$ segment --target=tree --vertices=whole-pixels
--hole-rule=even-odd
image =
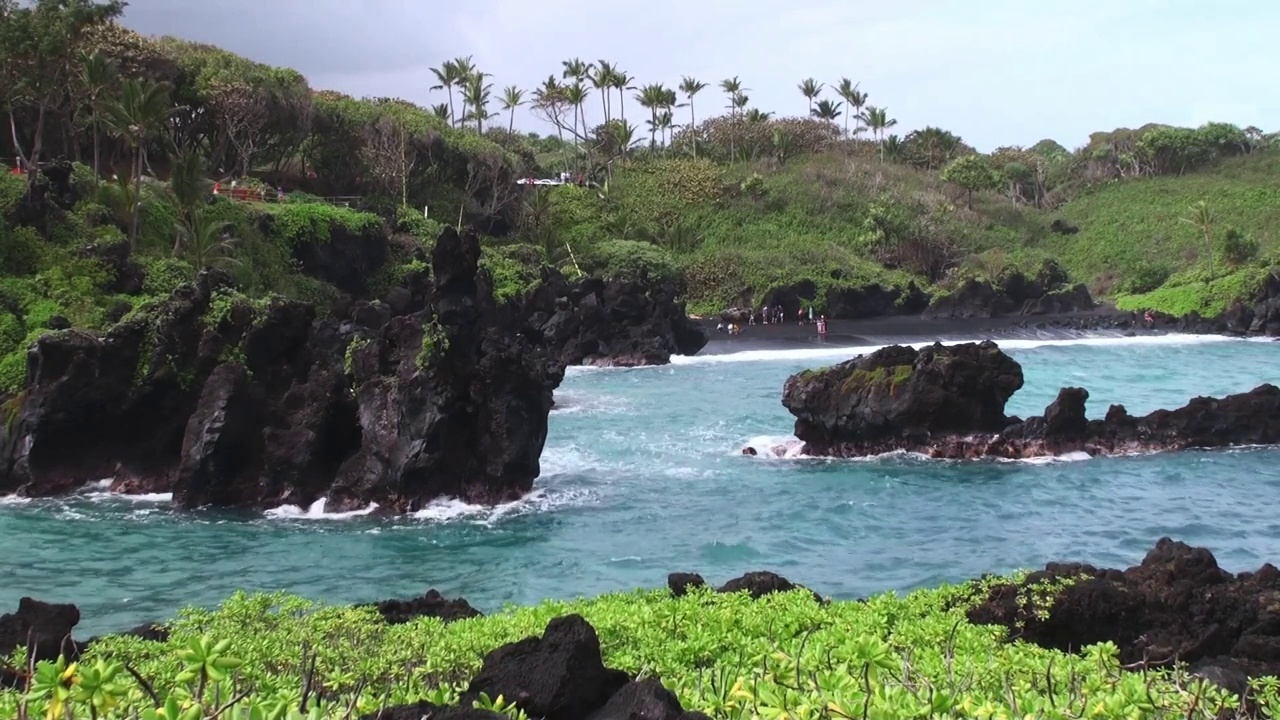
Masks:
[[[986,156],[974,154],[960,157],[950,162],[942,171],[942,178],[959,186],[967,192],[966,208],[971,209],[973,192],[998,188],[1002,183],[1002,178]]]
[[[636,79],[623,70],[616,70],[613,75],[610,85],[613,89],[618,91],[619,99],[619,118],[625,122],[625,91],[637,89],[631,83]]]
[[[858,120],[859,125],[855,128],[855,134],[861,131],[860,122],[862,107],[865,103],[866,96],[858,90],[858,84],[853,83],[848,77],[842,77],[836,91],[837,95],[842,99],[849,109],[845,114],[844,132],[846,137],[850,137],[848,125],[851,116]]]
[[[810,112],[811,116],[819,119],[834,122],[841,116],[842,103],[825,99],[819,101],[816,107],[812,108]]]
[[[808,78],[799,83],[798,88],[802,95],[807,98],[808,102],[809,115],[813,115],[813,108],[815,99],[820,95],[825,85],[812,78]]]
[[[401,206],[407,205],[407,191],[409,178],[417,163],[418,154],[412,145],[410,134],[404,125],[394,117],[384,114],[365,129],[360,152],[362,160],[382,190],[389,194],[399,194]]]
[[[134,156],[132,166],[133,186],[133,201],[131,205],[129,236],[131,249],[136,247],[141,194],[141,181],[148,142],[158,135],[173,112],[169,97],[171,86],[166,83],[159,83],[133,78],[123,81],[119,98],[105,106],[108,128],[129,147]]]
[[[733,124],[737,117],[737,110],[739,106],[736,102],[736,98],[741,95],[745,91],[739,78],[735,75],[733,78],[725,79],[720,82],[720,87],[727,96],[729,100],[730,120],[732,128],[737,126]],[[729,137],[730,145],[730,160],[736,159],[735,136],[736,133],[731,133]]]
[[[446,61],[438,68],[431,68],[431,72],[435,75],[438,84],[431,87],[432,91],[443,89],[447,91],[449,97],[447,118],[450,124],[454,124],[455,114],[453,110],[453,87],[460,84],[462,79],[459,74],[457,65],[452,61]]]
[[[1188,216],[1180,219],[1196,228],[1201,233],[1208,258],[1209,266],[1209,275],[1212,279],[1215,269],[1213,251],[1213,232],[1218,220],[1217,213],[1203,199],[1190,207]]]
[[[608,123],[610,119],[610,105],[612,81],[617,72],[612,63],[602,59],[595,64],[595,71],[590,76],[592,87],[600,94],[604,119],[604,123]]]
[[[513,134],[514,130],[514,117],[515,109],[524,104],[524,92],[515,85],[511,85],[504,89],[502,101],[503,104],[502,109],[510,113],[508,134]]]
[[[95,175],[100,175],[100,120],[108,93],[116,81],[117,67],[113,61],[100,53],[95,53],[83,57],[76,81],[90,116],[89,122],[91,127],[93,147],[93,168]]]
[[[30,6],[20,6],[9,1],[0,7],[0,83],[5,84],[4,101],[16,152],[31,169],[28,181],[33,183],[44,148],[44,137],[48,115],[64,110],[68,87],[72,82],[80,57],[78,43],[88,29],[119,17],[125,6],[122,0],[95,2],[91,0],[35,0]],[[35,115],[30,156],[24,156],[19,138],[16,108],[20,104],[34,105]]]
[[[483,133],[483,122],[493,117],[488,111],[488,106],[492,84],[484,81],[490,74],[473,70],[468,76],[463,92],[464,106],[471,107],[466,119],[475,119],[477,133]]]
[[[686,76],[682,78],[680,86],[680,91],[684,93],[688,99],[688,103],[690,110],[690,130],[696,128],[696,119],[694,111],[694,96],[707,87],[707,84],[700,81],[692,77]],[[695,132],[692,136],[693,140],[693,156],[697,158],[697,137]]]
[[[873,106],[867,107],[864,119],[878,141],[880,145],[880,151],[881,161],[884,162],[884,131],[897,125],[897,120],[887,117],[887,109]]]
[[[236,170],[240,176],[247,175],[253,168],[253,158],[263,137],[263,132],[269,121],[268,99],[260,90],[247,82],[236,80],[216,82],[210,90],[210,104],[237,153]]]

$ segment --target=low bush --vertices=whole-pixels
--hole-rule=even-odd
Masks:
[[[0,716],[16,717],[23,706],[28,717],[119,719],[176,715],[155,710],[166,707],[193,718],[211,717],[217,707],[229,718],[351,718],[424,699],[443,704],[454,702],[488,650],[542,632],[551,618],[578,612],[598,630],[605,663],[633,674],[657,675],[687,708],[719,718],[847,719],[852,718],[1108,718],[1223,718],[1239,701],[1179,668],[1133,672],[1122,669],[1113,643],[1094,644],[1077,656],[1004,640],[1004,627],[970,625],[964,616],[974,585],[956,585],[901,595],[883,594],[861,602],[818,603],[803,589],[752,601],[747,594],[717,595],[702,587],[677,600],[665,590],[612,594],[590,599],[555,601],[447,624],[431,617],[390,626],[371,607],[328,607],[283,594],[235,595],[215,610],[184,609],[164,644],[124,636],[101,639],[77,665],[39,663],[31,691],[0,693]],[[1260,681],[1255,696],[1263,711],[1280,710],[1274,683]],[[306,715],[298,712],[307,686]],[[146,680],[155,698],[134,678]]]

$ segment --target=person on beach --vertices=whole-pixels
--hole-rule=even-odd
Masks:
[[[810,324],[814,324],[814,312],[811,304],[808,309],[808,320]]]
[[[1154,316],[1150,310],[1146,310],[1144,314],[1144,321],[1147,327],[1150,329],[1154,328],[1155,322]]]
[[[825,339],[827,328],[825,317],[825,315],[818,317],[817,324],[817,331],[818,335],[821,339]]]

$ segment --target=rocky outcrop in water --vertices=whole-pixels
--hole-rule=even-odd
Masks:
[[[1280,389],[1267,383],[1249,392],[1218,398],[1197,397],[1177,410],[1158,410],[1143,417],[1131,417],[1122,405],[1112,405],[1102,420],[1089,420],[1085,415],[1086,389],[1065,387],[1043,415],[1024,419],[1004,415],[1005,402],[1024,384],[1021,366],[990,341],[946,346],[939,344],[919,350],[892,345],[832,367],[791,376],[784,385],[783,404],[796,416],[795,435],[805,443],[804,453],[822,456],[853,457],[896,451],[919,452],[935,458],[962,459],[985,457],[1016,458],[1051,456],[1080,451],[1095,455],[1280,443]]]
[[[1087,288],[1081,283],[1072,284],[1066,272],[1053,261],[1046,261],[1033,277],[1018,270],[1002,273],[995,281],[973,278],[968,279],[956,290],[948,294],[936,296],[921,315],[926,318],[989,318],[1013,314],[1022,315],[1047,315],[1078,312],[1094,309],[1095,304]]]
[[[1082,563],[1049,563],[1044,570],[1029,574],[1021,585],[998,584],[967,613],[970,623],[1004,625],[1015,638],[1047,648],[1074,652],[1090,644],[1109,641],[1118,645],[1122,664],[1144,663],[1150,667],[1162,667],[1176,660],[1191,664],[1192,670],[1235,692],[1243,692],[1247,678],[1280,673],[1280,571],[1268,563],[1258,570],[1234,575],[1219,568],[1212,552],[1163,537],[1138,565],[1124,570],[1098,568]],[[1037,584],[1082,578],[1038,602],[1030,588]]]
[[[420,617],[436,617],[446,623],[481,616],[481,612],[473,607],[463,598],[448,599],[436,590],[431,588],[424,596],[408,599],[391,599],[379,602],[373,605],[388,624],[403,624]]]
[[[753,599],[759,599],[770,594],[788,592],[797,589],[808,589],[770,571],[753,571],[728,581],[717,589],[717,593],[729,594],[739,592],[745,592]],[[674,597],[682,597],[687,594],[694,588],[705,587],[707,583],[700,574],[677,572],[668,575],[668,587]],[[821,604],[827,602],[818,593],[811,591],[816,602]]]
[[[489,503],[513,499],[528,491],[537,474],[553,392],[563,376],[563,367],[519,311],[494,300],[489,275],[479,267],[478,239],[445,230],[434,247],[428,307],[367,326],[316,319],[312,305],[284,300],[260,308],[227,292],[227,279],[209,271],[165,302],[113,327],[103,338],[72,330],[43,336],[30,351],[28,391],[12,401],[13,420],[3,435],[5,454],[0,490],[32,496],[60,495],[102,478],[114,478],[113,488],[126,492],[172,492],[177,506],[257,507],[326,501],[330,510],[347,510],[374,503],[393,511],[410,511],[442,495]]]

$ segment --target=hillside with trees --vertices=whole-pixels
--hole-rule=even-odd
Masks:
[[[900,134],[891,111],[850,78],[798,80],[795,117],[751,105],[749,79],[682,78],[672,85],[632,77],[615,61],[568,59],[535,88],[504,87],[472,57],[449,59],[422,79],[440,100],[429,109],[395,98],[359,98],[310,87],[302,74],[173,37],[143,37],[119,24],[124,3],[83,0],[0,0],[0,96],[7,132],[0,133],[0,156],[19,169],[0,178],[0,391],[21,386],[27,345],[52,327],[102,328],[163,298],[208,266],[230,271],[246,299],[285,294],[327,307],[344,297],[374,299],[421,262],[442,225],[474,226],[484,234],[486,261],[506,294],[519,292],[537,279],[540,264],[555,264],[570,274],[646,274],[678,281],[692,310],[704,313],[757,302],[772,288],[805,284],[821,312],[829,291],[873,286],[942,294],[971,277],[993,278],[1052,259],[1095,294],[1125,308],[1210,313],[1252,293],[1272,265],[1280,223],[1277,136],[1218,122],[1192,129],[1156,125],[1098,133],[1074,151],[1051,140],[979,154],[952,131],[930,126]],[[525,108],[552,128],[545,137],[517,129],[518,108]],[[567,184],[524,185],[520,179],[564,177]]]

